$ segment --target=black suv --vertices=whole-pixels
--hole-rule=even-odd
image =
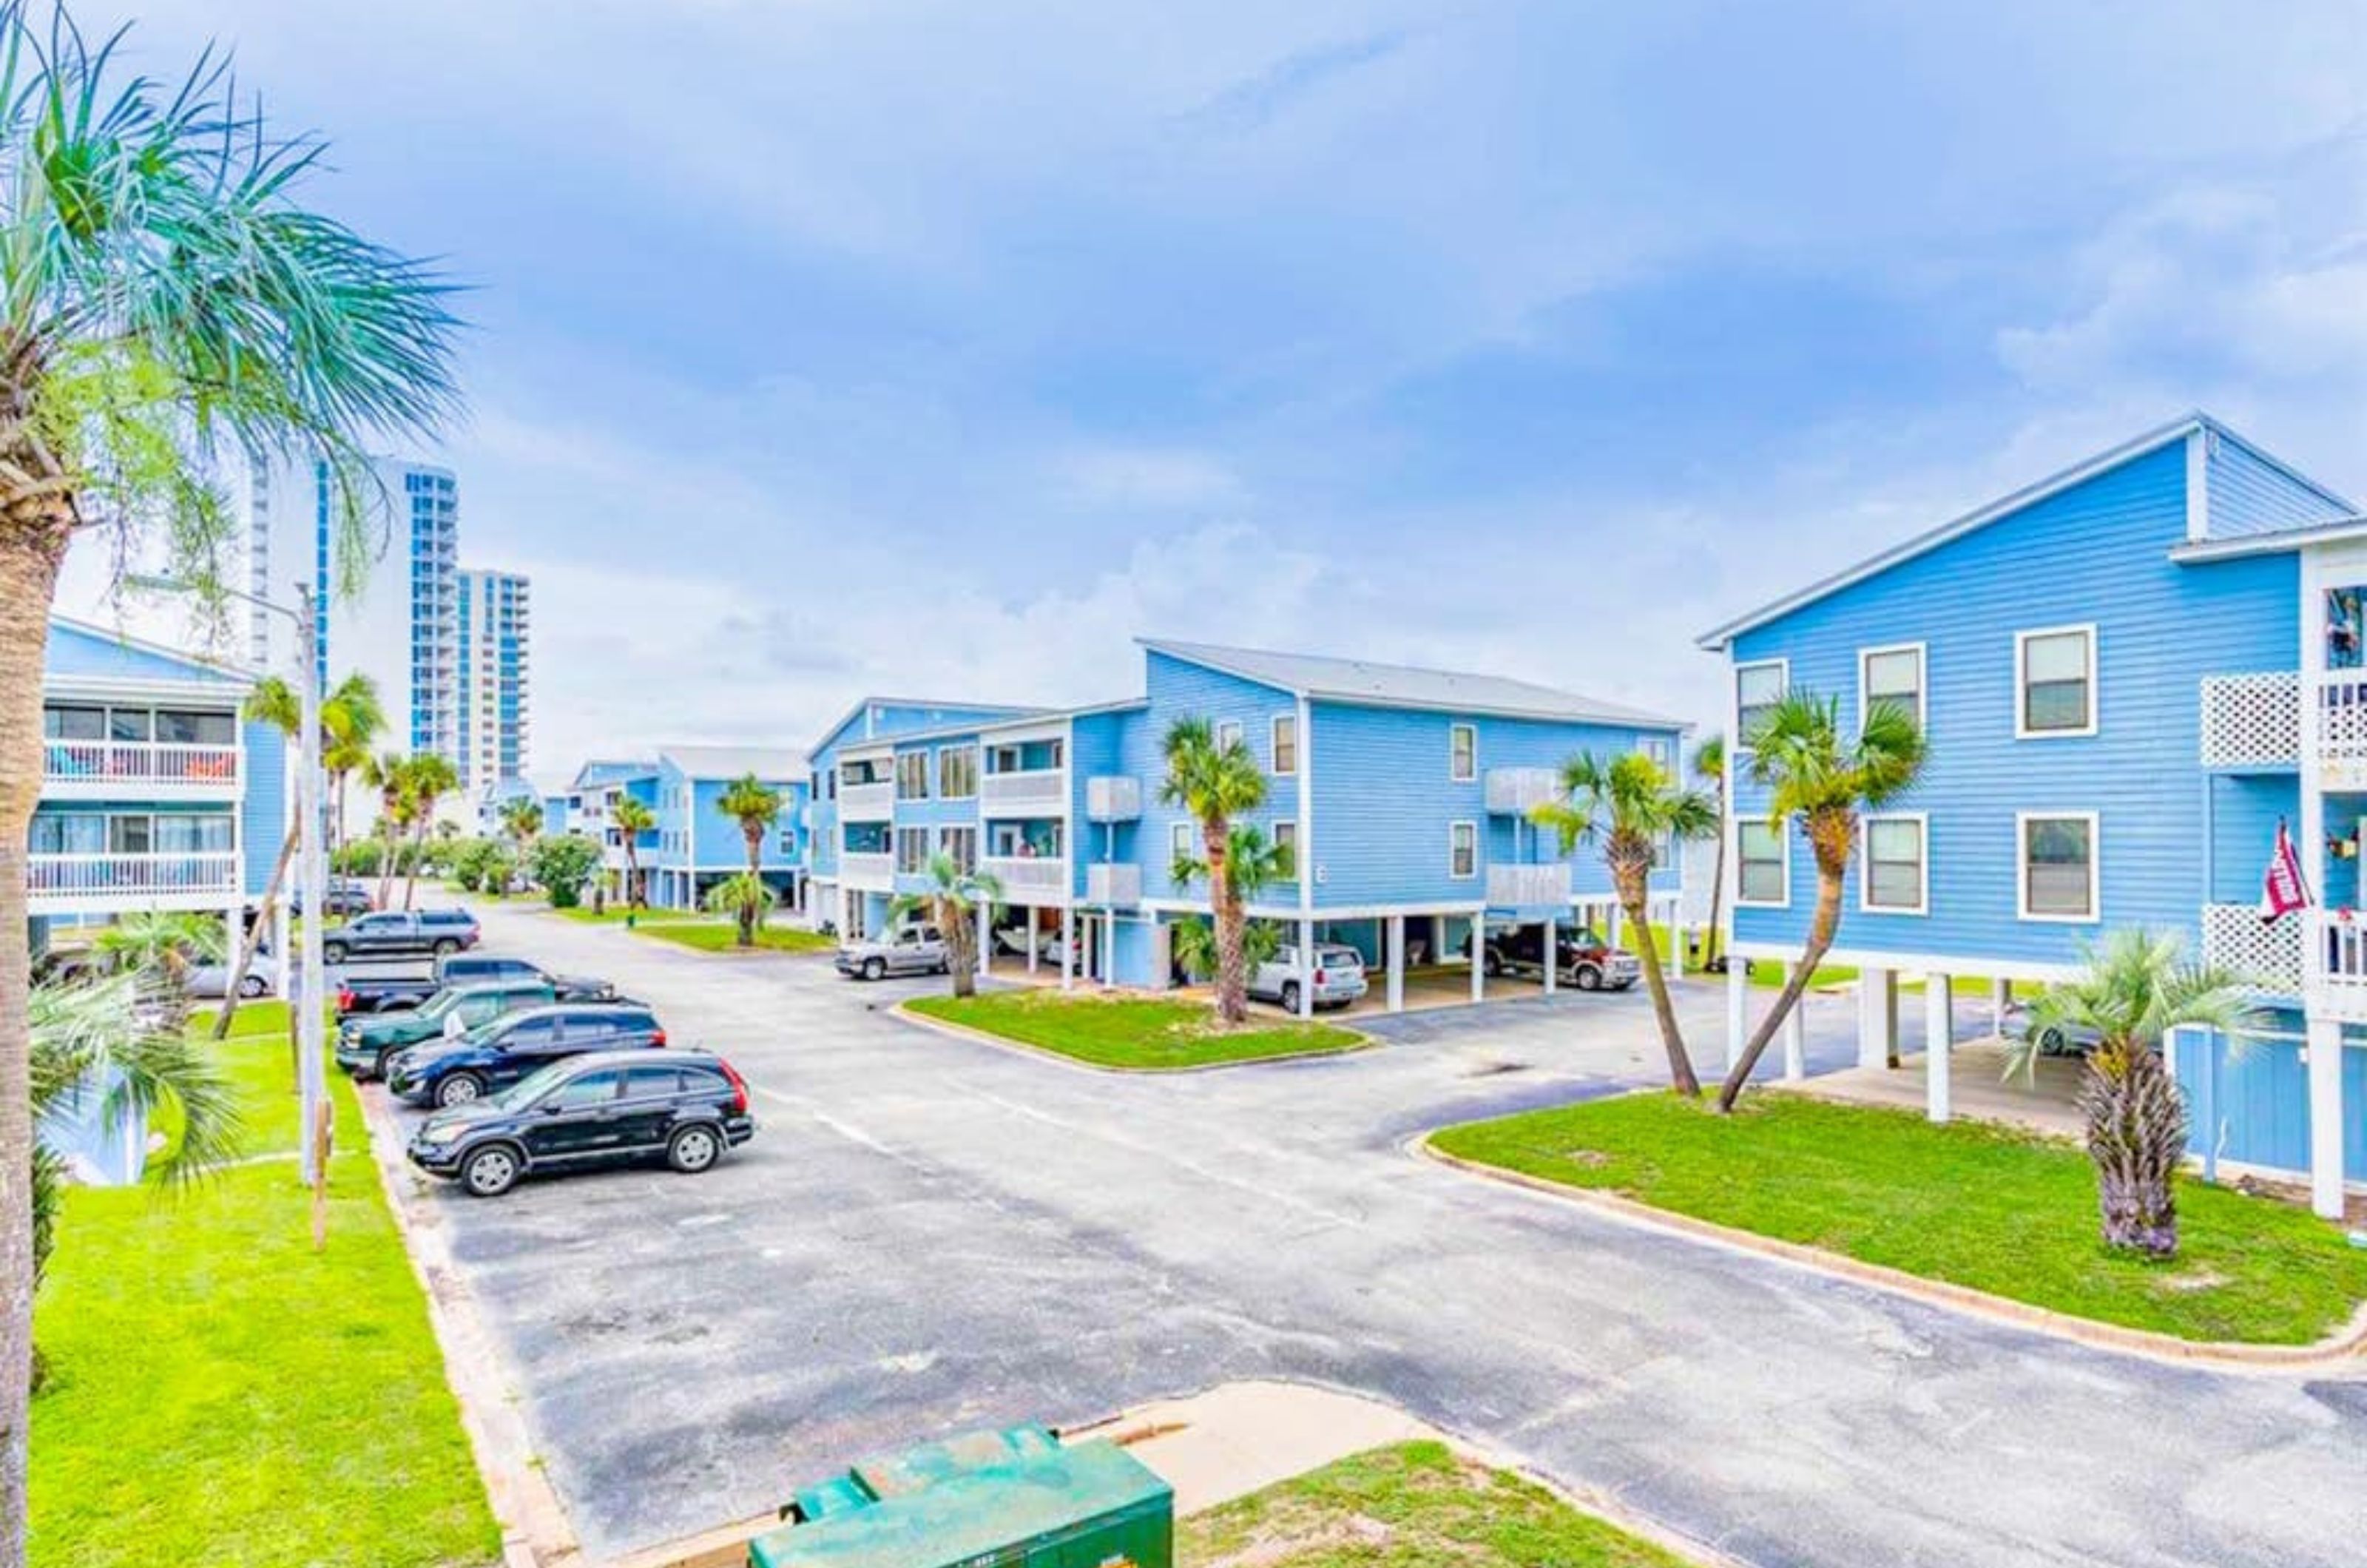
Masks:
[[[515,1083],[553,1061],[587,1053],[664,1047],[667,1037],[648,1006],[629,1002],[543,1005],[499,1016],[454,1040],[426,1040],[393,1055],[386,1070],[389,1091],[403,1100],[448,1108],[465,1104]]]
[[[549,1065],[497,1096],[431,1115],[416,1129],[406,1148],[411,1162],[432,1175],[458,1180],[474,1197],[504,1194],[524,1175],[559,1174],[606,1165],[662,1159],[674,1170],[697,1175],[712,1168],[727,1150],[748,1141],[756,1130],[746,1083],[726,1061],[703,1051],[591,1053]]]

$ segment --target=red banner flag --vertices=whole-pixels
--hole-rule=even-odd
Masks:
[[[2312,903],[2299,858],[2284,821],[2279,821],[2273,851],[2265,874],[2259,912],[2263,922],[2271,924],[2287,914],[2296,913]]]

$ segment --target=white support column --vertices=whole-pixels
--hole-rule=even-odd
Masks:
[[[2342,1055],[2341,1025],[2337,1020],[2312,1018],[2306,1023],[2311,1189],[2313,1212],[2326,1218],[2339,1218],[2344,1211]]]
[[[1475,911],[1470,918],[1469,974],[1470,999],[1476,1003],[1484,1000],[1485,989],[1484,980],[1485,919],[1484,911]]]
[[[1622,945],[1623,910],[1614,900],[1607,906],[1605,936],[1609,945],[1615,950]]]
[[[2006,1030],[2006,1014],[2010,1002],[2010,980],[2004,978],[1998,978],[1991,981],[1991,1032],[2002,1039]]]
[[[1557,919],[1549,916],[1544,923],[1544,939],[1543,953],[1545,956],[1543,986],[1544,994],[1549,997],[1556,993],[1558,964],[1557,935],[1559,927]]]
[[[225,934],[224,963],[226,966],[234,964],[243,945],[245,931],[243,900],[234,898],[224,911]]]
[[[1040,931],[1036,908],[1031,906],[1025,909],[1025,925],[1024,944],[1026,950],[1026,971],[1033,976],[1039,971],[1039,948]]]
[[[1301,981],[1296,1011],[1300,1019],[1312,1019],[1314,1008],[1314,976],[1318,969],[1313,920],[1303,919],[1297,922],[1297,934]]]
[[[1061,908],[1061,988],[1065,991],[1072,989],[1076,968],[1076,928],[1073,907],[1065,905]]]
[[[1797,1083],[1805,1080],[1806,1026],[1806,995],[1803,994],[1785,1018],[1783,1028],[1784,1041],[1784,1076],[1786,1082]]]
[[[1385,956],[1386,970],[1385,980],[1387,1010],[1398,1013],[1403,1010],[1406,958],[1405,929],[1406,916],[1393,914],[1386,920]]]
[[[990,932],[991,904],[981,900],[975,912],[976,925],[977,973],[981,977],[987,976],[991,972]]]
[[[1724,1070],[1729,1071],[1739,1059],[1748,1038],[1749,1020],[1748,993],[1748,964],[1739,959],[1730,959],[1727,974],[1727,1021]]]
[[[1898,1035],[1897,984],[1896,971],[1869,969],[1862,972],[1859,991],[1859,1030],[1857,1061],[1861,1068],[1885,1068],[1897,1046]]]
[[[1929,974],[1926,977],[1925,1001],[1927,1114],[1931,1122],[1945,1123],[1952,1119],[1953,978],[1945,975]]]

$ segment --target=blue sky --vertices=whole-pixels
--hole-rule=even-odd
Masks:
[[[283,120],[329,134],[338,171],[315,199],[392,243],[441,255],[470,284],[470,417],[443,455],[461,474],[465,558],[536,578],[536,773],[561,776],[585,752],[660,740],[802,742],[867,689],[1059,703],[1130,690],[1139,632],[1494,670],[1709,719],[1717,675],[1691,637],[1727,615],[2189,407],[2203,406],[2335,486],[2367,500],[2367,29],[2355,3],[1874,4],[1112,5],[840,0],[582,0],[564,8],[499,0],[161,0],[142,12],[141,59],[161,72],[215,35]]]

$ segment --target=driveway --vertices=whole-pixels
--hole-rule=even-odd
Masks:
[[[2358,1563],[2358,1499],[2367,1495],[2367,1387],[2297,1376],[2209,1374],[2067,1345],[1643,1228],[1409,1158],[1404,1141],[1431,1126],[1603,1092],[1660,1071],[1646,1008],[1599,997],[1388,1021],[1380,1049],[1342,1057],[1168,1078],[1102,1076],[913,1030],[878,1010],[925,984],[848,985],[810,959],[708,957],[612,931],[492,908],[487,947],[607,977],[656,1005],[675,1041],[726,1050],[753,1082],[764,1124],[757,1143],[703,1179],[640,1172],[526,1187],[498,1203],[426,1193],[515,1375],[539,1453],[595,1557],[762,1511],[855,1456],[966,1427],[1031,1418],[1067,1423],[1235,1378],[1300,1379],[1368,1393],[1759,1564],[2180,1564],[2227,1568]],[[1819,1058],[1836,1057],[1849,1003],[1823,1002],[1810,1025]]]

